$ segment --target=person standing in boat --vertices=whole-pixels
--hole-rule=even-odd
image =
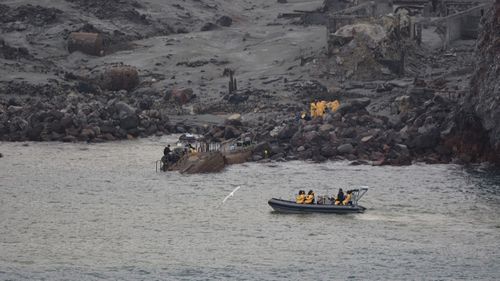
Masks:
[[[303,204],[305,199],[305,191],[303,190],[299,190],[299,192],[297,196],[296,197],[296,203],[299,204]]]
[[[164,148],[164,156],[168,156],[171,152],[170,144],[168,145]]]
[[[305,197],[305,199],[304,203],[307,204],[314,204],[315,202],[315,195],[313,191],[311,189]]]
[[[339,188],[339,190],[335,201],[335,205],[339,205],[343,202],[345,198],[344,199],[344,194],[342,188]]]
[[[171,153],[170,145],[167,145],[164,149],[163,154],[164,152],[164,154],[161,159],[162,163],[163,163],[162,168],[163,171],[166,171],[168,167],[168,165],[171,160],[171,156],[172,152]]]

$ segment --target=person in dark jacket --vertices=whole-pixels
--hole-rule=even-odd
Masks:
[[[339,190],[335,201],[335,205],[339,205],[343,202],[345,198],[342,188],[339,188]]]
[[[164,148],[164,156],[166,156],[171,152],[170,145],[166,145],[168,146]]]

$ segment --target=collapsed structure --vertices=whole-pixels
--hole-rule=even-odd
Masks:
[[[486,2],[455,0],[395,0],[373,1],[325,0],[323,9],[326,15],[327,37],[327,52],[329,57],[334,59],[337,71],[331,74],[343,76],[347,79],[351,78],[366,79],[383,79],[391,75],[404,76],[406,69],[405,62],[411,58],[410,54],[423,42],[432,47],[444,49],[448,48],[451,42],[461,39],[477,39],[480,18],[492,3]]]

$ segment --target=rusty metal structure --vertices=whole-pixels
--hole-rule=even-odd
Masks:
[[[101,78],[101,86],[105,89],[114,91],[123,90],[130,90],[136,87],[139,83],[139,76],[138,72],[136,68],[131,66],[115,66],[106,70],[103,74]]]
[[[100,56],[104,55],[104,48],[103,37],[100,33],[77,32],[73,32],[69,35],[68,42],[68,51],[71,53],[77,51],[87,54],[96,56]]]

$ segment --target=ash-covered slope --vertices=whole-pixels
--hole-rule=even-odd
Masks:
[[[71,32],[95,32],[103,34],[106,54],[133,47],[131,41],[157,36],[198,31],[208,22],[213,22],[224,13],[223,9],[213,1],[155,1],[141,2],[134,0],[111,0],[107,1],[93,0],[63,0],[43,1],[21,0],[19,1],[0,1],[0,28],[1,32],[0,61],[4,66],[5,72],[2,81],[8,81],[19,77],[30,78],[25,73],[36,73],[49,79],[57,79],[61,78],[57,73],[69,70],[64,65],[67,55],[66,45],[68,37]],[[11,62],[17,61],[18,65]]]

